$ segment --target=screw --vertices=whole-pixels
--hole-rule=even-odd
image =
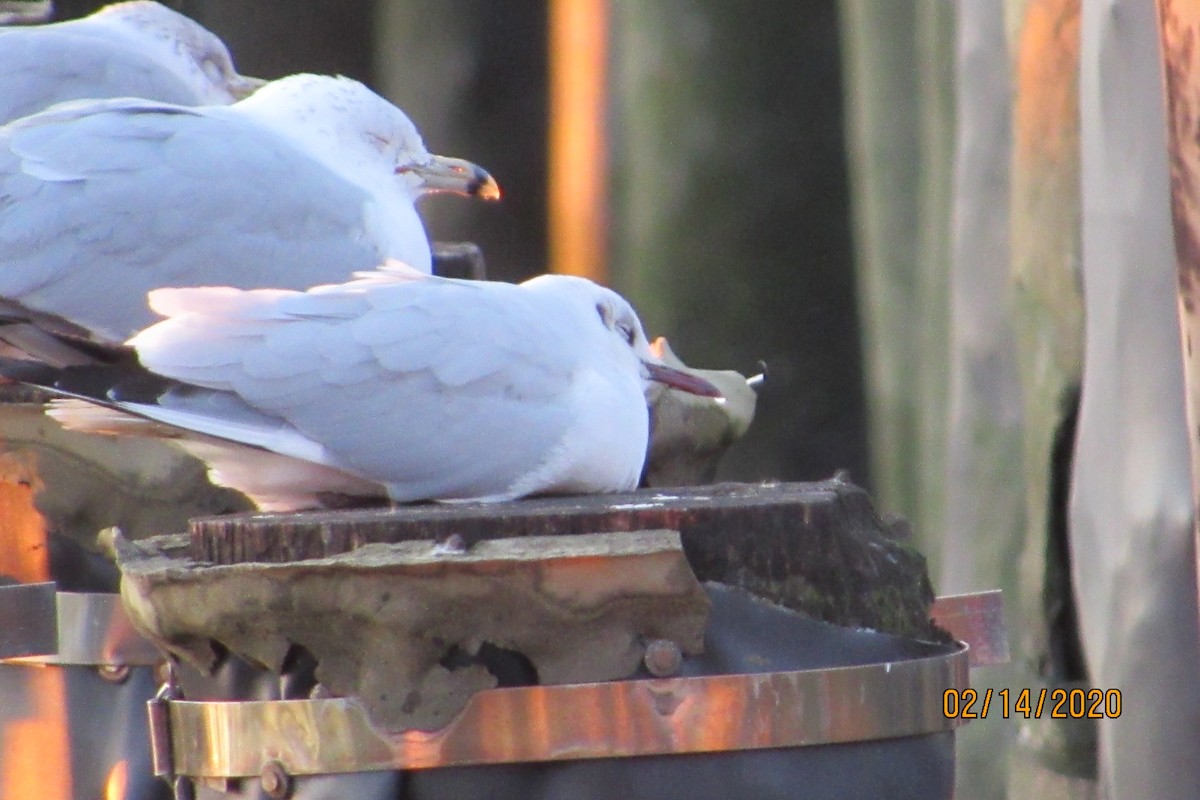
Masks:
[[[263,791],[274,800],[282,800],[290,795],[292,787],[292,779],[281,764],[275,761],[271,761],[264,765],[260,775],[260,780]]]
[[[647,645],[643,660],[648,671],[656,677],[668,677],[676,674],[680,669],[682,662],[682,654],[680,648],[675,642],[663,639],[651,640]]]
[[[97,666],[97,671],[100,677],[108,682],[116,684],[122,684],[127,680],[131,672],[130,666],[126,664],[101,664]]]

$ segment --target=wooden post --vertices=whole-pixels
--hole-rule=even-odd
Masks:
[[[583,276],[604,284],[608,284],[607,243],[607,188],[608,144],[606,131],[609,0],[552,0],[550,7],[550,85],[549,172],[548,195],[550,268],[553,272]]]
[[[1200,143],[1196,139],[1200,126],[1200,111],[1194,102],[1200,87],[1200,66],[1197,62],[1196,42],[1200,32],[1200,3],[1186,0],[1159,0],[1158,5],[1163,52],[1170,155],[1171,203],[1177,272],[1179,324],[1183,348],[1187,414],[1190,446],[1193,507],[1200,507]],[[1196,517],[1198,543],[1200,539],[1200,518]]]
[[[1073,577],[1089,679],[1096,686],[1120,686],[1125,706],[1139,712],[1098,722],[1100,793],[1108,797],[1168,798],[1200,796],[1199,736],[1194,720],[1200,717],[1200,623],[1197,619],[1195,545],[1180,335],[1176,316],[1177,286],[1172,230],[1168,108],[1164,100],[1160,32],[1154,5],[1140,0],[1082,0],[1079,79],[1084,315],[1084,369],[1072,472],[1069,523]],[[1191,87],[1180,99],[1189,106],[1196,101]]]
[[[917,0],[880,3],[869,0],[841,0],[842,28],[847,102],[846,125],[855,224],[859,307],[863,333],[873,485],[883,505],[912,519],[918,543],[930,554],[936,573],[944,520],[945,413],[947,406],[949,230],[954,121],[953,106],[953,5]]]

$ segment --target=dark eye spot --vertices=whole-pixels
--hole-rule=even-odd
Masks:
[[[633,345],[635,338],[634,326],[626,322],[621,322],[617,324],[618,330],[623,334],[628,344]]]
[[[612,319],[612,311],[603,303],[597,303],[595,307],[598,314],[603,324],[607,327],[611,327]]]

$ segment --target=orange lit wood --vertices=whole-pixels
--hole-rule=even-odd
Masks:
[[[1078,105],[1076,73],[1078,69],[1080,12],[1079,0],[1033,0],[1027,6],[1021,32],[1016,65],[1018,89],[1015,96],[1014,148],[1018,171],[1036,168],[1039,163],[1057,164],[1067,159],[1077,160],[1078,138]]]
[[[68,740],[67,735],[64,675],[61,669],[50,667],[45,668],[6,666],[2,669],[20,669],[27,678],[25,685],[28,701],[28,715],[6,722],[0,730],[0,746],[4,750],[0,760],[0,798],[37,798],[41,800],[70,800],[72,793]]]
[[[605,128],[608,22],[608,0],[551,0],[550,11],[549,241],[551,271],[582,276],[607,283],[607,145]]]
[[[44,521],[34,506],[33,497],[37,487],[37,477],[31,454],[9,452],[0,454],[0,574],[24,583],[33,583],[49,580],[49,565],[47,541]]]
[[[25,684],[29,706],[29,714],[6,722],[0,729],[0,798],[38,798],[46,800],[66,800],[72,796],[65,688],[62,671],[54,668],[0,667],[4,669],[20,669],[27,680]],[[46,526],[34,504],[34,496],[38,483],[33,459],[22,454],[6,453],[0,456],[0,573],[23,582],[39,582],[50,579]]]
[[[1200,142],[1196,139],[1200,125],[1200,103],[1196,100],[1200,85],[1200,52],[1197,48],[1197,39],[1200,34],[1200,0],[1158,0],[1158,9],[1166,100],[1172,216],[1178,280],[1177,308],[1183,349],[1186,392],[1186,410],[1190,440],[1193,501],[1200,499],[1200,410]],[[1197,538],[1200,542],[1200,517],[1196,517]]]
[[[1079,126],[1078,81],[1080,37],[1080,0],[1030,0],[1026,8],[1015,62],[1016,82],[1013,117],[1011,240],[1018,336],[1027,408],[1039,410],[1026,438],[1028,463],[1043,471],[1049,469],[1051,440],[1061,424],[1061,403],[1069,385],[1077,384],[1082,366],[1083,302],[1078,279],[1080,214],[1079,187]],[[1046,495],[1051,479],[1027,472],[1029,520],[1042,520],[1050,503]],[[1047,523],[1033,522],[1028,530],[1043,530]]]

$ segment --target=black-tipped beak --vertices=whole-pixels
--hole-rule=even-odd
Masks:
[[[643,360],[642,362],[650,379],[680,391],[704,397],[723,398],[722,394],[716,386],[703,378],[684,371],[655,362]]]
[[[453,193],[489,201],[497,201],[501,199],[501,190],[494,178],[483,168],[467,160],[434,155],[429,162],[423,165],[407,166],[398,169],[396,173],[410,173],[418,177],[420,194]]]

